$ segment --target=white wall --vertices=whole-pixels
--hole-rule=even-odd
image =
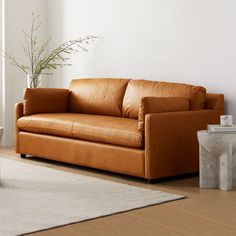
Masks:
[[[5,48],[8,52],[12,52],[20,62],[25,63],[25,57],[22,50],[20,44],[23,40],[22,30],[26,30],[30,29],[31,25],[31,15],[33,11],[36,14],[40,14],[43,22],[42,30],[42,34],[38,36],[42,39],[46,39],[47,35],[47,0],[5,0]],[[26,86],[26,75],[16,68],[12,66],[6,62],[5,67],[5,78],[2,79],[3,83],[2,115],[3,119],[2,123],[5,129],[5,133],[3,143],[4,146],[10,146],[14,144],[14,134],[15,130],[14,117],[14,104],[22,100],[23,91]]]
[[[120,77],[139,78],[190,83],[205,86],[209,92],[225,93],[228,112],[236,116],[236,94],[235,90],[236,84],[236,16],[235,12],[236,6],[236,0],[132,0],[101,0],[97,1],[91,0],[48,0],[48,7],[48,32],[53,36],[52,47],[60,43],[78,36],[84,36],[88,34],[95,34],[101,38],[92,46],[88,54],[82,53],[73,57],[73,66],[58,70],[49,80],[50,87],[67,87],[71,79],[77,77]]]

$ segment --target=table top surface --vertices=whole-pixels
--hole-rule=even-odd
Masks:
[[[216,133],[212,132],[208,132],[208,130],[201,130],[197,131],[197,134],[200,135],[209,135],[209,136],[213,135],[217,135],[217,136],[221,135],[225,136],[223,135],[230,136],[231,135],[236,136],[236,133],[223,132],[219,133],[221,132],[214,132]]]
[[[236,144],[236,133],[210,133],[206,130],[201,130],[197,132],[197,137],[200,144],[208,143],[210,145],[219,145],[219,146],[231,143],[234,144]]]

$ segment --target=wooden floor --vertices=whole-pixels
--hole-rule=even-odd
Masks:
[[[127,177],[89,169],[44,160],[36,158],[21,159],[16,155],[12,149],[0,149],[0,157],[7,158],[42,166],[46,166],[51,168],[100,178],[134,185],[149,188],[167,191],[187,195],[186,199],[163,204],[123,213],[84,222],[57,228],[37,233],[29,234],[33,236],[89,236],[133,236],[147,236],[151,235],[164,236],[212,236],[227,236],[236,235],[236,189],[228,192],[218,190],[198,189],[198,178],[194,177],[177,180],[166,181],[150,185],[143,181]]]

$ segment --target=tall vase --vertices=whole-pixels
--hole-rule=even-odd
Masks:
[[[34,77],[29,74],[27,76],[27,87],[30,88],[40,88],[42,86],[41,81],[41,75],[39,75],[36,77]]]

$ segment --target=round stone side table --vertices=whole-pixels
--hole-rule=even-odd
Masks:
[[[232,186],[236,186],[236,134],[216,133],[210,133],[206,130],[202,130],[197,132],[198,140],[199,144],[200,164],[200,188],[219,188],[222,190],[232,190]]]

